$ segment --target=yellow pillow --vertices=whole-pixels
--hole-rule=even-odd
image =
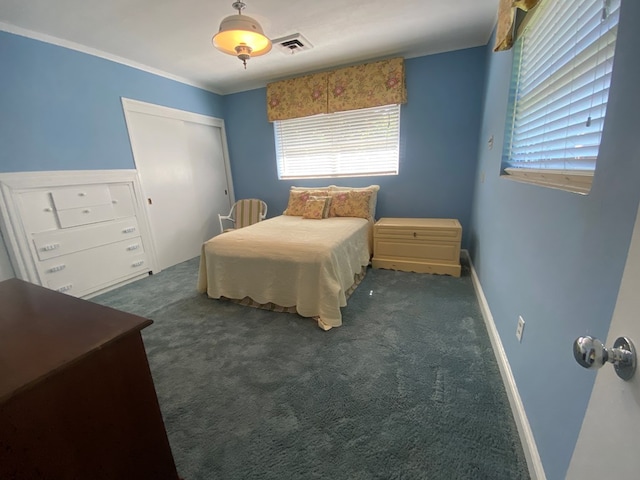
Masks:
[[[292,190],[290,192],[288,204],[286,209],[283,213],[283,215],[298,216],[303,216],[307,200],[312,196],[321,196],[326,195],[326,192],[313,190]]]
[[[329,197],[320,197],[312,196],[306,201],[303,216],[303,218],[310,219],[321,219],[326,218],[326,214]]]
[[[369,204],[369,216],[372,220],[375,216],[377,200],[377,194],[380,188],[379,185],[372,185],[365,187],[345,187],[333,185],[329,186],[332,196],[336,193],[347,191],[371,191],[372,193]]]
[[[330,217],[358,217],[368,219],[370,216],[370,202],[373,192],[369,190],[350,190],[346,191],[341,191],[333,193],[331,201],[330,212]]]

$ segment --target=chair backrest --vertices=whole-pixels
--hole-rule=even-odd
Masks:
[[[253,224],[265,219],[266,218],[267,206],[264,201],[257,199],[243,199],[236,202],[235,207],[235,228],[242,228]]]

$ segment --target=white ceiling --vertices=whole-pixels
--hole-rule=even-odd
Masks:
[[[223,18],[236,12],[231,6],[232,0],[0,0],[0,29],[40,39],[105,57],[157,73],[222,94],[234,93],[264,86],[267,82],[315,71],[393,56],[413,57],[483,45],[487,43],[495,24],[498,0],[351,0],[347,2],[336,0],[246,0],[247,6],[243,13],[259,21],[268,37],[272,39],[300,33],[313,45],[313,49],[292,54],[284,53],[275,48],[267,55],[250,59],[245,70],[239,60],[214,49],[210,41]]]

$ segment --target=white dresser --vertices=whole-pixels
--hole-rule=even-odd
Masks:
[[[14,173],[0,175],[2,232],[16,275],[21,279],[78,297],[90,296],[142,277],[156,270],[154,253],[140,189],[135,170]]]

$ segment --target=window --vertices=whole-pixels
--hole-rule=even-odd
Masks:
[[[274,126],[278,173],[280,179],[341,177],[384,175],[398,175],[399,152],[400,104],[383,106],[286,120],[275,121]]]
[[[595,168],[604,122],[613,64],[620,5],[620,0],[542,0],[539,5],[525,20],[526,24],[515,45],[513,71],[503,157],[504,172],[518,179],[588,194]]]

